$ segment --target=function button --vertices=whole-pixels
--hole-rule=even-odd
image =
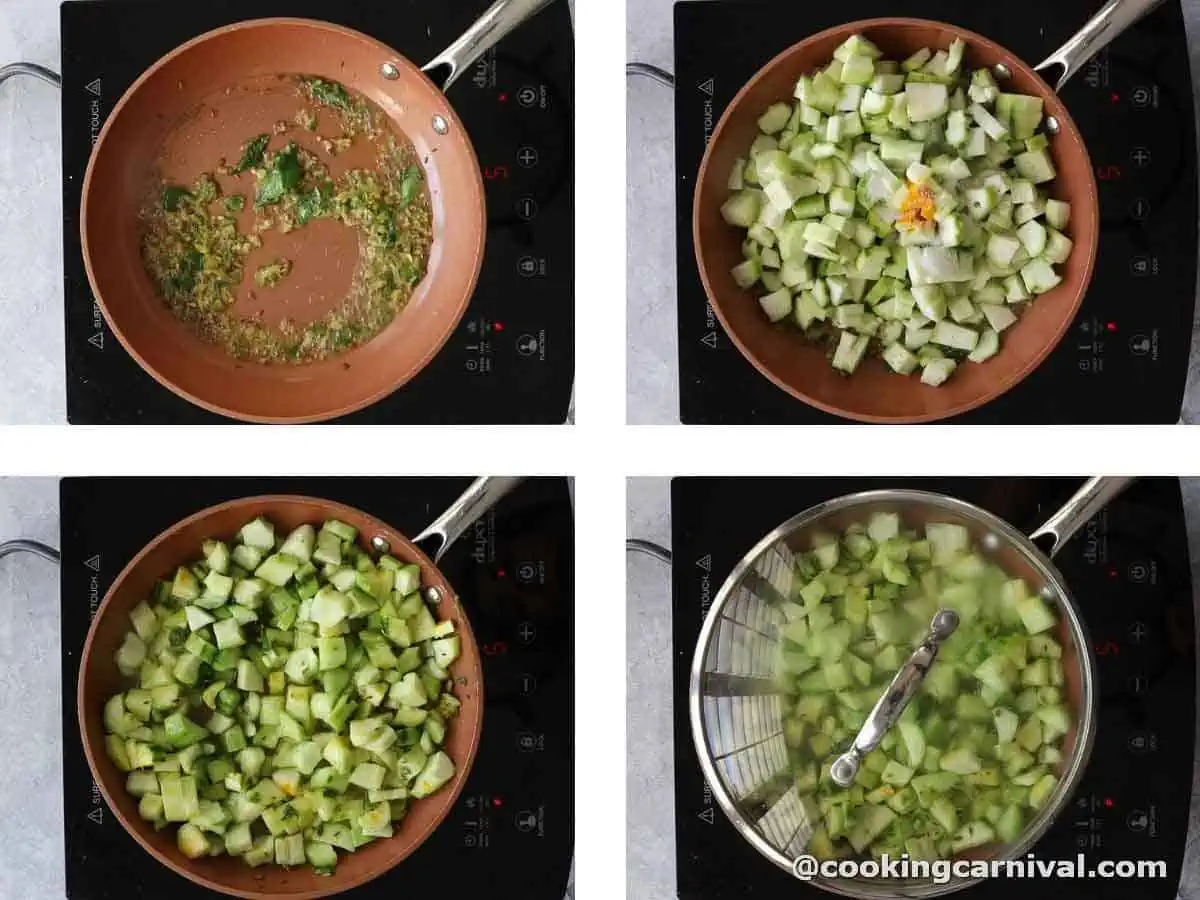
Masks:
[[[523,85],[517,92],[517,101],[522,107],[531,108],[538,104],[541,94],[538,88],[532,85]]]
[[[537,202],[531,197],[526,196],[518,200],[515,207],[518,217],[525,221],[531,221],[536,218],[539,212],[539,207]]]
[[[1143,358],[1148,357],[1156,361],[1159,354],[1158,330],[1156,329],[1148,333],[1136,333],[1130,339],[1129,344],[1130,352],[1134,357]]]
[[[546,263],[545,259],[536,257],[531,255],[521,257],[518,261],[517,266],[519,274],[525,278],[537,278],[544,277],[546,273]]]
[[[1159,264],[1157,256],[1147,255],[1137,255],[1132,258],[1130,262],[1130,271],[1133,276],[1140,278],[1157,276],[1159,272]]]
[[[1131,833],[1146,835],[1153,838],[1158,836],[1158,811],[1156,805],[1151,804],[1145,807],[1132,810],[1127,816],[1125,822],[1127,828]]]
[[[1156,86],[1138,85],[1133,88],[1131,95],[1131,102],[1134,109],[1146,109],[1158,106],[1158,91]]]
[[[1139,730],[1131,733],[1127,740],[1128,749],[1135,755],[1146,755],[1158,751],[1157,735],[1155,733],[1143,730]]]
[[[537,733],[529,731],[523,731],[517,734],[517,746],[520,752],[525,753],[533,753],[545,751],[545,739],[544,734]]]
[[[517,151],[517,160],[522,168],[531,169],[538,165],[540,157],[538,152],[534,147],[524,146]]]
[[[529,357],[534,355],[539,351],[541,343],[538,337],[531,334],[522,334],[517,340],[516,347],[518,352],[523,356]]]

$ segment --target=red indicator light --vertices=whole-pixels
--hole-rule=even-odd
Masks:
[[[498,95],[498,100],[502,103],[507,102],[508,98],[508,93],[502,93]]]
[[[1117,323],[1113,322],[1107,322],[1105,328],[1110,332],[1117,332],[1118,328]]]
[[[1110,809],[1114,807],[1114,801],[1110,798],[1105,798],[1103,802],[1105,807]]]
[[[499,332],[505,331],[505,327],[502,322],[496,321],[498,322],[493,323],[493,330]]]
[[[501,808],[503,805],[503,800],[499,797],[495,797],[492,801],[492,805],[496,808]]]
[[[1110,569],[1108,573],[1110,578],[1114,578],[1118,577],[1118,572],[1114,569]]]
[[[497,571],[497,576],[502,578],[506,576],[506,571],[507,570],[501,569]]]
[[[1119,104],[1121,99],[1119,93],[1113,92],[1110,96],[1111,104],[1115,105]]]

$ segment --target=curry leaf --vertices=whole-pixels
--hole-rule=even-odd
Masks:
[[[291,192],[300,183],[303,172],[298,156],[298,147],[291,143],[275,154],[259,182],[255,203],[258,208],[279,203],[287,193]]]
[[[261,164],[271,135],[263,133],[252,139],[245,144],[241,159],[233,170],[234,174],[246,171]]]
[[[186,188],[175,186],[168,186],[163,190],[162,197],[162,204],[164,209],[171,212],[177,211],[182,200],[191,195]]]
[[[301,195],[297,207],[297,215],[299,224],[303,225],[308,223],[311,219],[328,215],[334,188],[333,182],[327,181],[316,186],[310,191]]]
[[[307,80],[307,84],[312,95],[319,102],[342,109],[350,109],[350,96],[340,83],[314,77]]]

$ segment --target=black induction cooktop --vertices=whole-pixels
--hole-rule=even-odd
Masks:
[[[430,838],[396,870],[345,895],[354,898],[387,898],[442,891],[449,876],[455,888],[448,896],[563,900],[573,853],[573,514],[567,483],[562,479],[534,479],[524,484],[459,539],[439,565],[461,597],[482,652],[486,701],[481,743],[470,776],[453,810]],[[417,534],[469,484],[469,479],[364,478],[360,479],[134,479],[66,479],[61,484],[64,785],[67,896],[73,900],[208,898],[214,896],[159,864],[123,830],[94,785],[83,752],[74,708],[79,659],[92,615],[116,575],[145,544],[173,523],[205,507],[241,496],[269,493],[296,493],[338,500],[375,515],[405,534]]]
[[[1030,900],[1089,898],[1172,900],[1176,896],[1189,822],[1195,719],[1195,644],[1188,546],[1179,483],[1157,478],[1138,483],[1085,526],[1055,559],[1083,611],[1099,665],[1099,721],[1094,750],[1078,791],[1033,851],[1040,859],[1073,859],[1081,852],[1090,866],[1101,860],[1164,860],[1169,876],[1161,880],[1034,880],[986,882],[953,895],[968,900],[1003,900],[1018,891]],[[817,900],[831,895],[788,875],[760,856],[735,830],[716,803],[701,774],[688,722],[687,699],[690,666],[702,619],[735,563],[773,528],[812,505],[847,493],[889,487],[914,487],[945,493],[977,504],[1029,532],[1036,528],[1080,486],[1079,479],[674,479],[672,483],[676,866],[680,900],[741,900],[748,897]]]
[[[980,409],[952,420],[964,424],[1169,424],[1179,420],[1186,381],[1196,291],[1197,185],[1195,126],[1188,51],[1180,3],[1170,1],[1103,52],[1063,90],[1063,97],[1086,141],[1098,178],[1102,227],[1094,279],[1076,319],[1058,347],[1024,383]],[[681,421],[687,424],[818,424],[845,421],[799,402],[760,375],[729,340],[707,302],[694,257],[691,222],[695,177],[709,136],[732,97],[767,60],[807,35],[850,20],[897,14],[897,5],[886,0],[854,0],[833,4],[735,0],[685,0],[675,5],[678,317]],[[950,22],[984,34],[1035,64],[1057,48],[1099,8],[1102,0],[1018,0],[1003,7],[952,0],[916,0],[903,6],[903,14]]]
[[[568,5],[559,1],[502,41],[453,86],[448,95],[467,127],[484,172],[488,218],[486,254],[476,293],[456,332],[427,368],[395,394],[340,421],[350,424],[560,424],[567,418],[574,370],[573,73],[573,37]],[[67,407],[69,421],[76,424],[195,424],[228,422],[177,397],[143,371],[112,334],[96,306],[83,265],[79,234],[81,184],[93,142],[114,105],[137,76],[170,49],[208,30],[240,20],[273,16],[316,17],[364,31],[422,64],[432,58],[468,27],[492,0],[350,0],[333,4],[312,0],[209,0],[203,4],[152,0],[68,0],[62,4],[64,228]]]

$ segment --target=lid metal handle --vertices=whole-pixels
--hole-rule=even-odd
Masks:
[[[848,751],[836,758],[831,766],[831,776],[835,783],[844,788],[850,787],[857,776],[862,760],[879,745],[886,733],[895,725],[922,683],[937,657],[941,644],[955,632],[959,624],[959,617],[953,610],[940,609],[931,620],[929,632],[894,678],[882,696],[871,711]]]

